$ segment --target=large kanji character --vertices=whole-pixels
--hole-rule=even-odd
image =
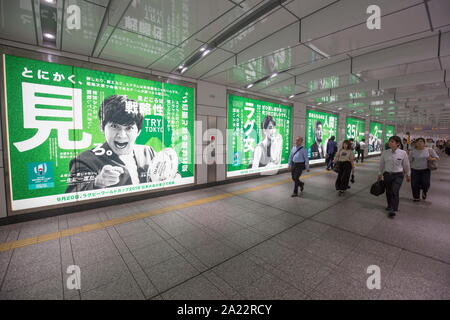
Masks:
[[[91,135],[87,133],[83,133],[82,140],[78,141],[71,141],[69,137],[69,129],[83,129],[82,120],[82,96],[81,89],[77,89],[29,83],[22,83],[23,109],[24,124],[23,128],[28,129],[38,129],[35,135],[31,138],[27,140],[13,143],[20,152],[31,150],[39,146],[47,140],[52,130],[56,129],[58,133],[58,144],[60,149],[83,149],[91,146]],[[43,97],[41,93],[48,94],[66,96],[71,96],[73,99],[63,99]],[[41,94],[39,97],[35,94]]]

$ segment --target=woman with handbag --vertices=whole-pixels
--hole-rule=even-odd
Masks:
[[[427,197],[427,193],[430,187],[431,171],[437,169],[436,162],[439,157],[436,153],[434,149],[426,147],[426,143],[424,138],[417,138],[416,141],[416,148],[412,150],[409,156],[410,161],[411,165],[411,185],[413,197],[413,201],[418,202],[420,199],[420,190],[422,190],[422,198],[424,201]]]
[[[350,177],[354,170],[355,165],[354,164],[355,157],[353,152],[351,148],[351,144],[349,140],[345,140],[342,144],[341,149],[337,153],[335,158],[333,162],[337,167],[336,171],[338,172],[338,176],[335,183],[335,187],[338,192],[339,190],[339,196],[343,195],[345,191],[349,188],[349,183]]]

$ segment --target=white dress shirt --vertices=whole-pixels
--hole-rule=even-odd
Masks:
[[[383,174],[385,172],[395,173],[402,172],[408,176],[412,175],[411,174],[410,164],[407,152],[398,148],[394,151],[390,149],[384,151],[381,156],[380,163],[379,174]]]

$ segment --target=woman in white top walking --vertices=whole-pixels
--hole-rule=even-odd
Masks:
[[[351,148],[351,142],[348,140],[343,141],[341,149],[338,151],[334,160],[334,163],[338,165],[338,176],[335,183],[335,187],[338,192],[339,190],[339,196],[343,195],[345,191],[349,188],[349,184],[350,176],[353,171],[355,166],[354,162],[355,158],[354,154]]]
[[[431,171],[428,167],[428,160],[436,161],[439,158],[435,151],[432,148],[426,147],[425,138],[417,138],[415,144],[416,148],[409,153],[409,158],[411,165],[411,185],[413,197],[413,201],[420,201],[420,190],[422,190],[422,198],[424,201],[427,197],[427,193],[430,187]]]

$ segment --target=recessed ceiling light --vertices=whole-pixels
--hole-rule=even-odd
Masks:
[[[273,78],[277,76],[278,74],[279,73],[275,73],[271,75],[270,78]]]
[[[246,86],[247,89],[253,87],[254,84],[250,84]]]
[[[55,39],[55,36],[52,34],[48,33],[44,33],[43,36],[48,39]]]
[[[295,97],[295,95],[293,94],[289,96],[289,99],[291,99]]]
[[[185,67],[181,70],[181,74],[185,72],[185,71],[189,68]]]
[[[206,56],[207,54],[211,52],[211,50],[205,50],[202,55],[202,57]]]
[[[52,4],[54,3],[54,0],[45,0],[45,2]]]

